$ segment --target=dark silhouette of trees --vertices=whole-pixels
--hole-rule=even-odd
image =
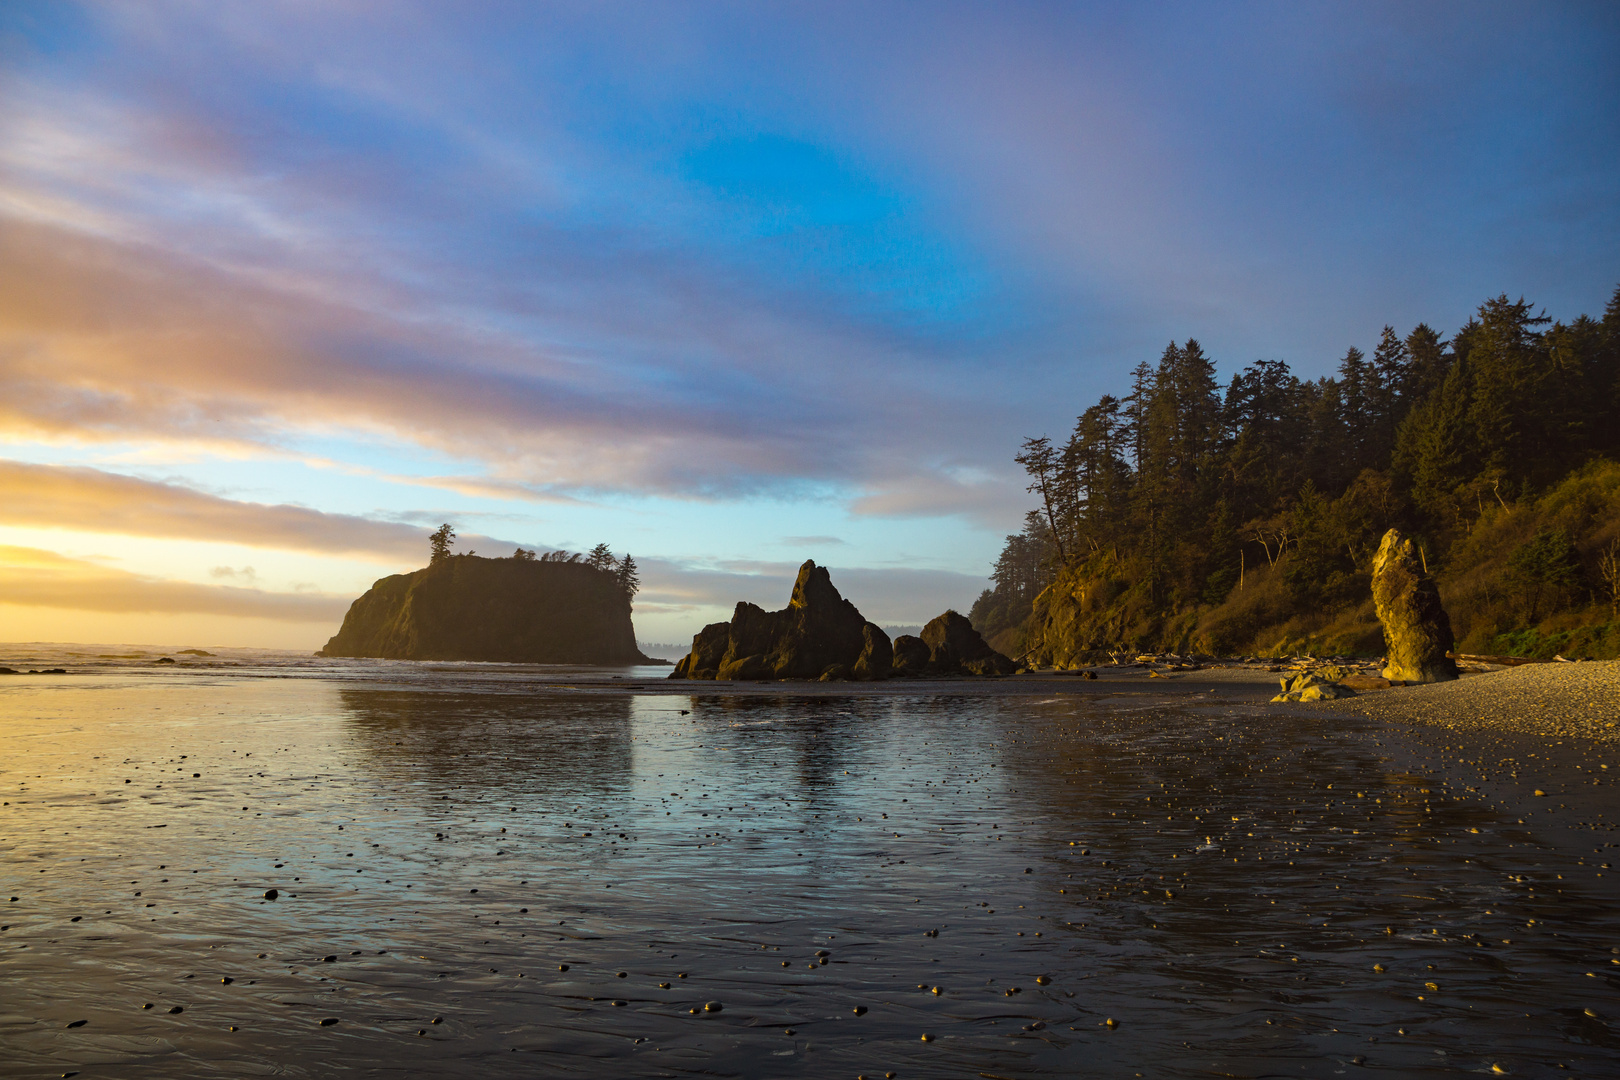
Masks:
[[[618,564],[616,559],[606,543],[598,543],[587,556],[585,561],[595,569],[607,571],[614,571]]]
[[[455,539],[457,534],[449,523],[444,523],[430,535],[430,564],[437,563],[451,556],[450,545]]]
[[[638,568],[632,557],[627,553],[618,563],[614,572],[618,583],[627,600],[633,601],[634,596],[639,592],[640,584]]]

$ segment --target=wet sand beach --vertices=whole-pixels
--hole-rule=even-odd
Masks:
[[[1477,748],[1534,736],[1463,733],[1399,712],[1397,692],[1306,706],[1267,705],[1277,677],[1247,670],[1188,671],[1169,681],[1140,673],[808,686],[673,683],[658,669],[559,672],[502,666],[329,663],[255,654],[155,668],[148,657],[0,681],[0,847],[6,873],[0,955],[0,1075],[114,1077],[283,1075],[452,1076],[1022,1077],[1395,1074],[1605,1075],[1620,1052],[1620,924],[1610,863],[1609,739],[1565,740],[1544,773],[1571,782],[1527,810],[1491,787],[1507,768]],[[1543,752],[1527,743],[1515,757],[1524,783],[1542,782]]]

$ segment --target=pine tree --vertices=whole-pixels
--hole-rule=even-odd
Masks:
[[[450,523],[444,523],[430,535],[430,565],[444,560],[450,557],[450,545],[455,539],[457,535]]]
[[[628,553],[618,562],[615,574],[619,586],[627,601],[631,601],[639,591],[640,585],[638,569],[632,557]]]
[[[1551,450],[1543,419],[1555,394],[1549,383],[1550,369],[1533,328],[1549,321],[1546,317],[1532,314],[1533,306],[1522,299],[1510,302],[1504,294],[1480,306],[1480,327],[1469,353],[1469,361],[1474,373],[1474,391],[1467,416],[1481,450],[1481,469],[1521,485]]]
[[[1052,540],[1057,547],[1060,558],[1067,562],[1067,554],[1059,524],[1059,512],[1062,500],[1060,456],[1046,435],[1035,438],[1025,438],[1021,452],[1015,458],[1033,480],[1025,490],[1040,494],[1045,510]]]
[[[610,572],[614,571],[618,565],[616,558],[605,543],[598,543],[587,556],[585,561],[595,569]]]
[[[1354,475],[1364,468],[1372,465],[1375,457],[1373,439],[1377,391],[1374,370],[1366,361],[1362,351],[1351,346],[1339,366],[1340,376],[1338,380],[1339,415],[1344,443],[1344,475]]]

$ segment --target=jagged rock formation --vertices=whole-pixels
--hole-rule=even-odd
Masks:
[[[350,607],[339,633],[330,640],[320,655],[400,659],[620,665],[652,663],[637,649],[629,601],[612,574],[581,563],[547,562],[459,555],[445,558],[412,573],[382,578]]]
[[[894,668],[897,674],[918,675],[1006,675],[1018,670],[1015,662],[990,647],[967,618],[951,609],[927,624],[918,637],[906,635],[896,639],[894,645]]]
[[[1372,590],[1376,611],[1383,628],[1388,661],[1382,675],[1392,681],[1426,683],[1458,679],[1459,675],[1455,662],[1447,655],[1454,643],[1450,621],[1442,605],[1435,582],[1425,571],[1409,539],[1403,539],[1397,529],[1388,530],[1373,561]]]
[[[671,678],[735,680],[774,679],[881,679],[889,676],[893,651],[888,636],[838,593],[826,569],[806,560],[800,570],[787,608],[770,613],[749,602],[738,602],[730,622],[711,624],[695,636],[691,652],[677,664]]]

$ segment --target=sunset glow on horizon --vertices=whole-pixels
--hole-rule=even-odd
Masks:
[[[1284,358],[1303,376],[1325,375],[1352,344],[1370,351],[1386,321],[1454,330],[1485,296],[1518,291],[1562,318],[1601,310],[1615,283],[1620,220],[1620,22],[1613,7],[1460,5],[941,6],[803,5],[22,4],[0,17],[0,640],[319,648],[374,579],[423,566],[431,529],[453,521],[462,551],[611,547],[642,567],[635,626],[641,641],[683,641],[743,599],[778,608],[804,558],[832,567],[837,585],[875,623],[912,625],[974,601],[1003,542],[1032,504],[1013,456],[1023,436],[1066,431],[1087,400],[1125,389],[1131,367],[1192,336],[1227,374],[1259,358]]]

